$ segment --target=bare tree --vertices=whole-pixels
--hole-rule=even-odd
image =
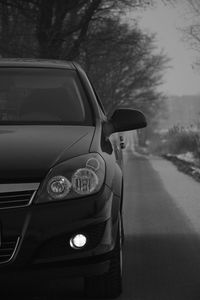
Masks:
[[[181,28],[184,38],[188,43],[191,47],[193,49],[198,52],[197,53],[197,58],[195,62],[194,63],[195,65],[200,66],[200,58],[199,54],[200,50],[200,1],[198,0],[165,0],[165,3],[169,5],[181,6],[183,8],[188,10],[185,11],[191,15],[190,22]]]
[[[147,0],[60,0],[0,0],[1,28],[1,40],[0,51],[5,57],[5,48],[9,52],[7,56],[16,56],[21,44],[25,46],[29,36],[32,40],[32,44],[28,44],[30,49],[33,44],[32,56],[37,56],[41,58],[64,58],[75,59],[79,54],[79,48],[87,36],[87,32],[93,21],[98,18],[102,19],[110,15],[114,16],[122,12],[128,7],[137,7],[146,4]],[[10,47],[10,39],[14,41],[16,46]],[[20,20],[21,25],[17,24],[17,20]],[[23,50],[22,54],[18,53],[19,56],[23,56]],[[21,42],[16,38],[20,38]],[[16,36],[16,29],[18,31]]]
[[[162,83],[162,75],[163,69],[167,66],[168,58],[162,53],[155,53],[154,36],[150,36],[143,33],[136,27],[131,30],[127,24],[121,24],[118,20],[107,19],[106,22],[97,22],[96,26],[89,32],[87,42],[82,45],[80,58],[79,59],[81,63],[85,68],[90,76],[93,80],[97,90],[107,110],[111,111],[118,106],[129,106],[145,110],[147,114],[152,116],[156,114],[159,108],[162,95],[157,91],[157,87]]]
[[[195,0],[187,0],[187,2],[193,13],[192,24],[185,29],[185,32],[188,39],[193,49],[198,50],[196,51],[200,52],[200,2]],[[197,61],[199,65],[199,58]]]

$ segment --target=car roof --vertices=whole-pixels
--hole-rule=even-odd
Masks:
[[[0,58],[0,67],[10,67],[29,68],[47,68],[71,69],[75,70],[75,68],[74,63],[69,61],[55,60],[35,59],[29,59],[15,58],[3,59],[5,58]]]

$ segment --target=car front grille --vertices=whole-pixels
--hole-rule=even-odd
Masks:
[[[0,249],[0,264],[9,262],[14,256],[16,250],[19,242],[19,238],[8,238],[6,239],[2,239]]]
[[[17,207],[30,205],[29,204],[33,196],[35,191],[33,190],[27,190],[29,191],[24,191],[8,192],[0,193],[0,209],[4,208]]]

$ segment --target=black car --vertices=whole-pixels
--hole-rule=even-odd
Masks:
[[[85,292],[88,297],[117,297],[121,291],[121,281],[122,261],[121,252],[123,231],[122,220],[123,192],[123,176],[109,137],[112,133],[146,127],[145,116],[137,110],[117,109],[109,120],[103,109],[102,105],[85,73],[78,64],[70,62],[19,60],[0,60],[0,237],[0,274],[1,286],[4,282],[10,284],[17,280],[29,281],[37,279],[50,279],[71,276],[83,276],[85,283]]]

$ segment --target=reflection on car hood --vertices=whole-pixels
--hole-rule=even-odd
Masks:
[[[0,126],[0,182],[31,182],[40,181],[54,164],[68,158],[88,152],[94,132],[94,127],[86,126],[40,126],[36,125],[28,126],[23,125],[21,126],[9,126]]]

